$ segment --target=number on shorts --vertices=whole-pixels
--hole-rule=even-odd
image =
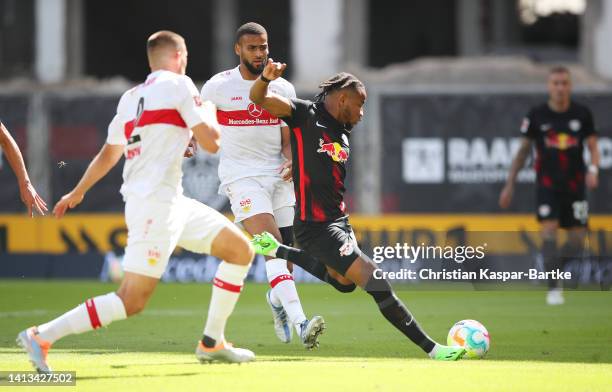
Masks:
[[[584,222],[587,220],[588,216],[588,203],[585,199],[584,201],[577,201],[573,202],[572,206],[573,210],[574,218],[579,221]]]

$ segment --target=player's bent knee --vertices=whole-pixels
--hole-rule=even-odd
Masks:
[[[126,313],[128,317],[141,312],[145,307],[149,299],[152,295],[159,279],[157,279],[129,272],[126,272],[126,275],[119,288],[116,293],[123,303]]]
[[[126,306],[126,313],[127,317],[135,315],[142,312],[144,309],[146,305],[144,302],[134,302],[129,305],[131,306]]]
[[[250,264],[253,260],[255,255],[252,247],[247,239],[243,236],[239,240],[235,241],[227,252],[226,256],[223,260],[233,264],[246,265]]]
[[[342,285],[349,285],[354,284],[354,282],[340,274],[340,273],[329,267],[327,267],[327,272],[329,276],[338,282]]]
[[[326,279],[329,284],[341,293],[351,293],[356,289],[357,285],[350,280],[346,278],[336,271],[330,268],[327,268],[327,272],[328,278]]]
[[[139,313],[143,311],[146,306],[147,301],[148,297],[141,296],[131,295],[125,291],[117,290],[117,296],[122,300],[125,310],[127,316],[129,317]]]
[[[332,285],[335,289],[341,293],[351,293],[356,290],[357,285],[353,283],[349,284],[342,284],[338,282],[336,284],[332,284]]]
[[[249,242],[245,240],[240,243],[236,243],[233,250],[233,254],[224,260],[231,263],[235,264],[246,265],[250,264],[253,260],[255,255],[252,247]]]
[[[211,251],[212,255],[233,264],[247,265],[252,262],[254,255],[254,251],[247,238],[237,229],[228,227],[223,229],[214,240],[212,244]]]

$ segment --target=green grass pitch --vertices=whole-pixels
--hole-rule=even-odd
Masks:
[[[50,354],[50,364],[57,370],[77,371],[77,387],[53,387],[54,391],[220,391],[385,391],[390,390],[413,391],[612,391],[612,292],[567,292],[565,306],[549,307],[544,304],[544,293],[540,291],[440,291],[401,289],[397,292],[430,335],[444,342],[447,330],[458,320],[470,318],[481,321],[489,330],[492,340],[491,351],[486,359],[445,363],[432,361],[388,324],[365,293],[340,294],[325,285],[305,284],[297,286],[307,315],[321,314],[326,318],[327,328],[318,350],[305,351],[295,338],[291,344],[280,344],[273,333],[271,316],[264,297],[267,286],[247,283],[226,332],[228,340],[257,352],[257,362],[243,365],[200,365],[192,354],[202,330],[211,289],[209,284],[161,284],[143,314],[95,332],[65,338],[54,346]],[[0,281],[0,370],[31,370],[26,358],[15,346],[14,337],[23,328],[44,322],[66,311],[89,297],[111,291],[116,286],[90,281],[14,281]],[[19,391],[39,391],[41,387],[20,387]]]

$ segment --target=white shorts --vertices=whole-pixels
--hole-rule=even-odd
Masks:
[[[195,200],[182,196],[173,202],[161,202],[131,196],[127,201],[125,207],[125,217],[128,230],[128,236],[123,265],[123,270],[159,279],[164,273],[170,256],[177,245],[185,249],[198,253],[210,253],[213,241],[222,229],[233,224],[228,219],[215,210]]]
[[[238,223],[248,218],[258,214],[266,213],[274,215],[278,227],[287,227],[293,225],[295,198],[293,183],[284,181],[280,177],[264,176],[242,178],[226,185],[222,188],[230,201],[232,211],[235,217],[235,222]]]

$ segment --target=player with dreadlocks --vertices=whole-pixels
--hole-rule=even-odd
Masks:
[[[425,334],[409,311],[395,294],[387,280],[375,278],[381,276],[375,263],[359,249],[352,229],[349,223],[343,196],[345,191],[344,182],[349,154],[349,139],[353,126],[359,122],[363,115],[363,106],[367,96],[364,84],[353,75],[341,72],[322,83],[315,102],[306,100],[286,98],[268,91],[268,84],[282,75],[287,64],[276,63],[269,59],[265,68],[250,90],[250,100],[261,106],[273,115],[282,119],[291,129],[291,142],[293,161],[292,171],[296,196],[296,214],[294,218],[294,232],[296,240],[302,250],[281,244],[271,235],[265,233],[252,239],[257,253],[291,260],[298,265],[315,276],[329,283],[341,292],[352,292],[357,285],[371,295],[386,319],[409,339],[423,349],[431,358],[439,360],[456,360],[462,358],[465,352],[463,348],[440,345]]]

